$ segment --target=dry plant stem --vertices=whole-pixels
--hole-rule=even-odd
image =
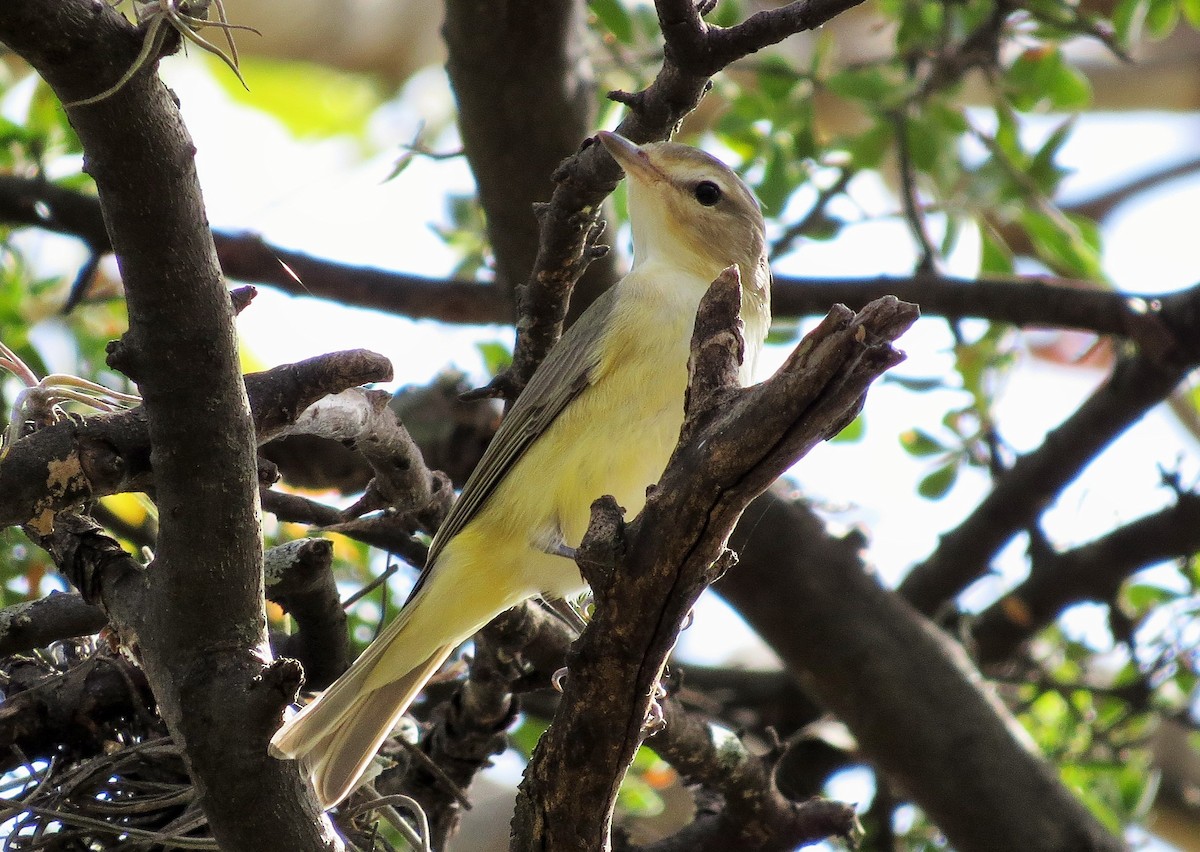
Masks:
[[[32,521],[44,533],[54,514],[91,499],[132,490],[144,490],[153,484],[150,427],[145,406],[128,411],[99,415],[80,420],[68,420],[46,427],[14,443],[0,466],[0,525],[9,526]],[[361,349],[322,356],[244,377],[257,443],[265,443],[294,421],[309,405],[325,396],[366,382],[387,380],[391,375],[391,365],[384,357]]]
[[[136,665],[121,657],[102,650],[62,671],[55,671],[31,658],[15,658],[4,661],[5,701],[0,707],[0,771],[9,772],[21,765],[23,755],[31,760],[46,759],[61,752],[63,743],[68,743],[76,755],[103,754],[105,747],[105,738],[115,725],[142,735],[162,736],[161,723],[147,708],[154,706],[145,677]]]
[[[336,532],[402,558],[407,563],[417,568],[425,564],[428,547],[413,536],[412,524],[406,519],[387,513],[356,521],[344,521],[345,512],[298,495],[264,489],[260,493],[263,509],[273,514],[281,521],[308,524],[329,532]]]
[[[732,269],[720,276],[702,302],[693,336],[690,381],[681,440],[658,486],[652,489],[644,512],[626,529],[611,497],[597,501],[578,561],[596,596],[597,612],[572,653],[571,669],[558,715],[536,749],[521,786],[513,828],[513,849],[605,849],[617,788],[640,741],[652,691],[683,622],[700,592],[735,561],[723,545],[746,504],[809,448],[832,434],[856,411],[870,382],[902,357],[888,344],[916,319],[916,309],[892,299],[875,303],[856,316],[846,308],[835,309],[771,379],[751,389],[735,388],[742,343],[736,327],[741,288]]]
[[[140,73],[105,101],[68,111],[85,151],[85,169],[93,176],[127,291],[129,331],[114,356],[138,383],[144,403],[161,525],[155,563],[134,579],[140,606],[130,609],[127,601],[106,600],[109,618],[136,640],[163,718],[182,747],[215,837],[224,849],[337,849],[341,845],[293,767],[267,757],[265,746],[282,704],[281,682],[263,678],[266,647],[261,541],[258,525],[255,437],[237,358],[231,303],[220,274],[194,166],[194,149],[171,95],[154,75]],[[71,0],[19,0],[0,9],[0,40],[31,63],[64,103],[93,95],[97,69],[130,62],[138,33],[108,4]]]
[[[985,852],[1002,849],[1054,852],[1062,850],[1122,850],[1125,843],[1108,833],[1060,781],[1052,768],[1014,736],[1017,724],[992,695],[962,649],[890,591],[882,588],[860,559],[860,541],[834,539],[810,510],[768,491],[751,504],[731,542],[741,556],[740,564],[715,587],[752,625],[821,702],[851,729],[864,755],[927,812],[957,850]]]

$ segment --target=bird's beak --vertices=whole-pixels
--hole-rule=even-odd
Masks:
[[[652,162],[648,153],[642,148],[620,135],[606,131],[600,131],[597,135],[601,142],[629,178],[645,184],[651,184],[667,180],[666,175]]]

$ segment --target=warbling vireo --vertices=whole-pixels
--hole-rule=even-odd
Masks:
[[[746,351],[741,380],[746,384],[768,329],[770,276],[765,250],[764,223],[756,198],[735,173],[711,155],[676,143],[637,144],[603,131],[598,137],[626,173],[634,249],[633,269],[585,311],[551,351],[508,414],[431,545],[427,565],[403,609],[348,671],[274,735],[272,753],[302,761],[325,808],[336,804],[351,791],[395,723],[452,651],[499,613],[531,597],[564,598],[585,587],[575,563],[562,555],[580,542],[588,524],[592,501],[611,493],[632,518],[644,505],[646,488],[659,479],[681,431],[691,333],[700,300],[721,270],[736,263],[743,283],[742,316]]]

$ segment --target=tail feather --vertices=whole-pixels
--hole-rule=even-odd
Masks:
[[[427,682],[448,657],[455,646],[446,646],[439,649],[423,664],[401,678],[360,696],[338,725],[307,753],[303,760],[323,808],[331,807],[346,797],[354,788],[385,739]]]
[[[449,655],[455,646],[449,645],[437,649],[425,662],[401,677],[373,690],[359,689],[370,670],[362,669],[359,677],[352,676],[335,684],[341,688],[328,690],[312,702],[277,732],[271,743],[271,750],[276,756],[299,759],[310,778],[323,808],[330,808],[346,797],[354,788],[385,739],[420,691]]]
[[[281,727],[272,738],[270,750],[276,757],[297,759],[310,776],[324,807],[330,807],[345,797],[355,785],[378,748],[421,689],[457,645],[487,623],[497,613],[532,593],[509,584],[483,584],[474,571],[480,562],[468,548],[468,558],[452,558],[456,546],[461,549],[465,534],[460,532],[440,556],[428,583],[420,587],[393,621],[338,680]]]

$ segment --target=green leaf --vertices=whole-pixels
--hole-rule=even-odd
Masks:
[[[826,80],[826,86],[836,94],[849,99],[863,101],[876,108],[884,108],[900,99],[900,90],[903,86],[903,80],[898,78],[895,73],[885,73],[884,69],[878,66],[866,66],[857,68],[846,69],[833,75]]]
[[[837,146],[847,151],[854,169],[859,170],[875,169],[880,166],[891,145],[893,137],[893,128],[889,122],[880,121],[864,132],[841,140]]]
[[[980,229],[981,246],[980,275],[1011,275],[1014,271],[1012,251],[988,228],[984,227]]]
[[[785,101],[798,81],[796,72],[783,57],[774,54],[763,57],[757,72],[758,85],[763,94],[769,99],[776,102]]]
[[[722,27],[731,27],[741,22],[745,16],[743,5],[739,0],[722,0],[708,16],[708,20],[712,23]],[[654,8],[652,4],[646,4],[652,17],[654,15]],[[657,27],[657,18],[655,22]]]
[[[934,377],[929,378],[909,377],[886,373],[882,381],[896,384],[908,390],[916,392],[925,392],[946,388],[946,383],[942,378]]]
[[[1185,18],[1192,27],[1196,28],[1200,28],[1200,0],[1180,0],[1180,8]]]
[[[510,731],[508,735],[511,745],[520,753],[528,758],[531,754],[541,736],[548,727],[548,722],[533,716],[525,715],[516,729]]]
[[[1036,109],[1048,109],[1066,111],[1081,109],[1089,104],[1091,99],[1090,85],[1081,73],[1065,61],[1062,53],[1058,48],[1044,45],[1025,50],[1005,72],[1004,79],[1006,93],[1015,107],[1023,111],[1032,111]]]
[[[1142,31],[1151,0],[1119,0],[1112,14],[1112,23],[1117,42],[1126,49],[1141,40]]]
[[[512,354],[508,347],[498,342],[477,342],[476,347],[483,359],[485,368],[489,375],[493,377],[512,364]]]
[[[1026,172],[1042,192],[1048,196],[1053,196],[1059,184],[1069,171],[1057,165],[1056,160],[1059,152],[1072,133],[1077,119],[1073,116],[1060,124],[1050,135],[1047,140],[1035,154]]]
[[[407,169],[415,159],[415,154],[411,151],[404,151],[397,159],[388,173],[382,180],[381,183],[385,183],[389,182],[397,177]]]
[[[902,448],[908,453],[916,457],[926,457],[949,451],[949,448],[939,440],[923,430],[915,428],[901,433],[899,437]]]
[[[796,318],[775,317],[772,321],[765,343],[769,345],[775,345],[792,344],[800,338],[801,324]]]
[[[1020,221],[1032,241],[1037,255],[1059,274],[1091,280],[1102,280],[1103,276],[1100,258],[1096,244],[1098,233],[1093,222],[1089,228],[1085,220],[1076,220],[1064,215],[1056,215],[1038,210],[1028,209],[1020,217]]]
[[[917,490],[919,495],[929,500],[938,500],[945,496],[956,482],[960,467],[960,458],[956,456],[951,460],[924,477],[919,483]]]
[[[662,797],[648,784],[631,773],[625,776],[618,790],[617,807],[623,814],[634,817],[647,818],[657,816],[665,810],[665,803]]]
[[[855,443],[861,441],[865,434],[865,420],[864,416],[861,412],[835,436],[829,440],[834,443]]]
[[[1146,32],[1152,39],[1164,39],[1173,32],[1178,22],[1180,8],[1177,0],[1149,0],[1145,21]]]
[[[913,120],[905,123],[905,133],[912,162],[919,170],[928,173],[934,172],[939,159],[946,153],[943,138],[934,125],[927,121]]]
[[[1156,586],[1145,584],[1128,584],[1122,591],[1121,597],[1123,603],[1128,609],[1130,615],[1137,617],[1146,614],[1156,607],[1175,601],[1180,597],[1178,593]]]
[[[382,101],[380,87],[367,75],[336,71],[326,66],[308,63],[247,56],[241,59],[241,72],[250,87],[248,92],[231,73],[216,73],[216,78],[233,99],[271,115],[282,122],[296,138],[322,138],[342,134],[364,138],[369,118]]]
[[[993,138],[997,146],[1007,157],[1015,162],[1022,162],[1025,158],[1025,153],[1020,141],[1020,125],[1016,114],[1007,104],[1002,101],[996,107],[997,128]]]
[[[910,53],[927,49],[942,38],[944,15],[943,3],[926,3],[907,5],[900,17],[900,25],[896,37],[897,52]]]
[[[589,7],[603,26],[614,37],[623,44],[632,44],[634,40],[634,27],[633,20],[628,11],[620,0],[589,0]]]
[[[795,182],[791,174],[792,157],[784,150],[785,146],[782,139],[771,146],[768,160],[762,179],[755,188],[757,195],[765,210],[777,215],[782,211],[795,187]]]

